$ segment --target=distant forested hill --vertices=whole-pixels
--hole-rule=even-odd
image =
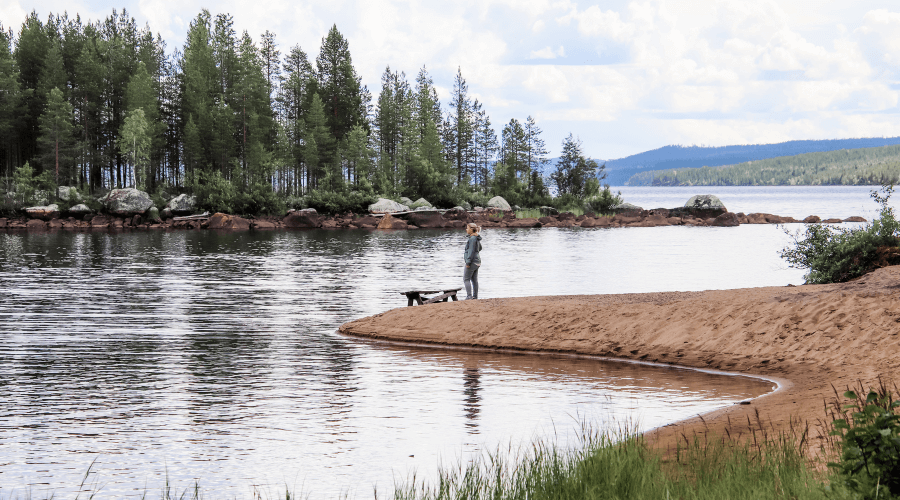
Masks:
[[[656,170],[639,173],[632,176],[626,184],[633,186],[762,185],[876,185],[888,182],[897,183],[900,178],[900,145],[809,153],[754,161],[725,166]]]
[[[646,171],[723,166],[778,157],[792,156],[806,153],[900,145],[900,136],[890,138],[876,138],[790,141],[785,143],[714,147],[686,146],[668,146],[623,158],[606,161],[608,176],[606,181],[613,185],[623,185],[635,174]]]

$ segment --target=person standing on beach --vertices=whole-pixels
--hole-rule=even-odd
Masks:
[[[466,300],[478,298],[478,280],[477,282],[478,271],[481,264],[480,253],[482,249],[480,231],[480,227],[473,223],[469,223],[466,228],[468,237],[464,253],[464,259],[465,265],[463,278],[465,287],[467,292]]]

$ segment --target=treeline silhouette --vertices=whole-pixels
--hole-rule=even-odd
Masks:
[[[646,171],[723,166],[758,160],[816,152],[824,152],[845,149],[869,148],[900,144],[900,136],[889,138],[872,138],[817,140],[799,140],[773,144],[737,145],[718,147],[690,146],[668,146],[618,159],[606,161],[609,183],[616,185],[624,185],[635,174]]]
[[[456,74],[449,102],[440,103],[432,78],[423,65],[411,83],[404,72],[386,67],[375,99],[354,68],[347,39],[333,25],[314,59],[298,45],[282,50],[269,30],[255,40],[247,32],[237,33],[231,15],[202,11],[190,22],[184,46],[168,52],[165,41],[148,27],[140,27],[124,10],[96,23],[65,15],[52,15],[44,22],[32,11],[17,33],[0,27],[0,158],[5,191],[15,190],[17,185],[35,185],[55,193],[53,186],[73,186],[90,193],[131,185],[152,193],[190,192],[211,208],[240,212],[278,211],[286,205],[320,203],[334,210],[364,206],[375,196],[425,198],[435,204],[484,203],[491,196],[501,194],[511,203],[529,206],[552,203],[542,174],[549,160],[542,132],[533,118],[511,119],[497,130],[478,100],[471,97],[461,70]],[[602,169],[583,155],[580,141],[570,135],[562,145],[569,157],[553,166],[551,179],[560,193],[580,197],[594,194]]]
[[[709,186],[800,185],[876,185],[897,183],[900,178],[900,145],[808,153],[746,162],[728,166],[655,170],[636,174],[627,181],[629,186],[684,186],[705,185]]]

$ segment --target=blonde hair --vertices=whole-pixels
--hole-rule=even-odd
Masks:
[[[468,223],[466,228],[467,230],[468,231],[476,234],[479,233],[481,228],[475,223]]]

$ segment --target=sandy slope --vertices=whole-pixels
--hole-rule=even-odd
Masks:
[[[872,382],[879,376],[900,380],[900,265],[875,271],[855,281],[842,284],[758,288],[715,291],[583,296],[530,297],[442,303],[421,307],[403,307],[341,325],[340,333],[375,338],[440,344],[571,352],[762,375],[782,381],[782,389],[745,405],[737,405],[705,416],[705,422],[697,418],[654,431],[650,438],[668,448],[684,435],[709,430],[739,434],[759,425],[757,411],[765,427],[785,428],[798,421],[810,423],[815,438],[815,423],[825,417],[823,402],[834,397],[832,386],[842,389],[859,381]]]

